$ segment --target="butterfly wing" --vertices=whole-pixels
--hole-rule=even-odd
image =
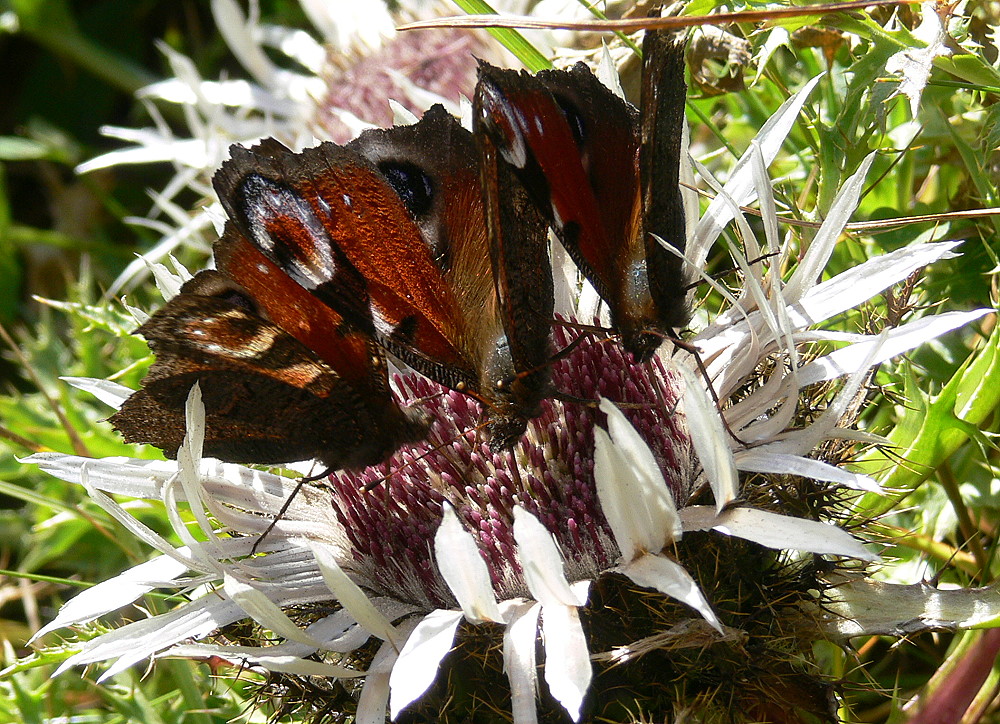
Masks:
[[[233,157],[216,176],[215,185],[234,223],[262,254],[308,291],[340,313],[350,323],[370,333],[386,349],[426,375],[451,388],[474,393],[488,405],[498,445],[506,445],[524,429],[524,419],[536,413],[544,384],[526,389],[519,383],[548,359],[548,327],[552,304],[536,306],[540,342],[507,339],[505,310],[499,304],[491,270],[472,136],[439,106],[415,126],[369,131],[347,147],[326,144],[293,155],[270,144],[261,151],[233,149]],[[500,434],[500,419],[514,422]],[[533,349],[534,358],[521,351]]]
[[[544,71],[535,75],[497,69],[482,63],[474,104],[476,130],[494,142],[503,161],[510,165],[585,276],[609,305],[613,325],[622,336],[624,345],[641,359],[647,358],[659,344],[665,331],[680,315],[659,305],[671,297],[662,287],[673,283],[670,274],[674,270],[662,249],[645,238],[643,219],[643,200],[640,185],[640,128],[638,112],[604,86],[582,63],[567,71]]]
[[[497,168],[477,164],[478,147],[472,135],[440,106],[434,106],[415,125],[367,131],[348,146],[373,162],[403,200],[454,297],[462,322],[460,342],[464,355],[475,360],[479,393],[489,402],[491,442],[496,448],[510,447],[525,430],[525,419],[538,414],[538,405],[549,389],[550,330],[553,317],[553,288],[548,255],[546,225],[520,186],[496,175]],[[511,249],[502,248],[509,241]]]
[[[275,153],[272,145],[266,154],[233,146],[232,157],[215,176],[215,186],[234,224],[263,255],[298,284],[341,315],[351,325],[373,336],[379,343],[416,368],[454,388],[476,384],[473,362],[464,357],[458,344],[460,323],[448,286],[395,190],[387,183],[372,164],[352,150],[329,143],[299,153]]]
[[[263,317],[295,338],[361,391],[378,396],[383,395],[389,387],[382,353],[372,342],[371,338],[351,328],[340,314],[305,290],[255,248],[229,221],[221,238],[214,244],[213,251],[217,269],[245,289]]]
[[[110,420],[128,442],[153,444],[174,458],[185,433],[184,406],[192,385],[199,382],[206,410],[205,454],[227,461],[266,464],[317,458],[330,469],[362,467],[383,461],[403,442],[418,439],[426,429],[421,421],[400,411],[389,395],[370,396],[349,382],[301,342],[265,318],[250,292],[215,270],[202,272],[185,284],[180,292],[139,329],[157,358],[142,385]]]
[[[683,201],[680,189],[680,175],[686,94],[683,36],[660,31],[647,31],[644,36],[643,49],[644,59],[641,96],[641,146],[639,163],[643,193],[643,223],[649,287],[662,323],[668,328],[682,327],[689,321],[690,311],[687,299],[688,276],[685,272],[682,259],[664,248],[657,237],[683,253],[686,245],[686,225]]]

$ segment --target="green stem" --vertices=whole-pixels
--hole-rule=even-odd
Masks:
[[[543,55],[520,33],[512,29],[500,28],[489,28],[488,32],[511,52],[532,72],[552,68],[551,62]],[[485,0],[454,0],[455,4],[465,12],[471,14],[498,14]]]

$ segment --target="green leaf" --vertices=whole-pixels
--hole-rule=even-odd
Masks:
[[[975,86],[980,86],[984,89],[988,88],[995,92],[1000,88],[1000,71],[987,63],[983,57],[971,54],[961,54],[948,57],[940,57],[935,60],[935,66]]]
[[[889,436],[892,447],[892,458],[881,451],[875,451],[859,464],[861,471],[875,474],[892,462],[891,471],[879,480],[885,489],[911,491],[926,479],[964,443],[979,436],[978,426],[1000,405],[1000,386],[997,381],[1000,370],[1000,327],[996,327],[982,349],[973,352],[955,373],[937,396],[931,398],[921,390],[916,379],[911,375],[906,378],[905,398],[907,402],[906,411]],[[877,516],[891,509],[897,503],[894,498],[869,494],[862,499],[860,508],[868,516]]]
[[[539,52],[522,34],[515,30],[503,28],[490,28],[488,32],[511,52],[532,72],[552,68],[551,61]],[[467,14],[498,14],[495,10],[484,0],[453,0]]]
[[[43,144],[30,139],[14,136],[0,136],[0,160],[7,161],[44,160],[53,158],[49,148]]]

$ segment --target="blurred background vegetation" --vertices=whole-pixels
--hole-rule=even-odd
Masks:
[[[139,670],[98,685],[74,673],[48,678],[66,652],[51,635],[45,653],[33,656],[25,641],[75,592],[145,559],[150,554],[87,498],[86,494],[16,461],[32,451],[52,450],[95,456],[137,454],[110,431],[107,408],[57,379],[61,376],[121,377],[134,386],[148,362],[148,352],[120,304],[102,294],[136,254],[151,247],[161,234],[125,219],[146,214],[152,205],[147,189],[162,189],[175,173],[169,164],[118,167],[81,176],[73,172],[78,163],[122,145],[100,133],[102,126],[149,126],[151,117],[133,95],[137,88],[170,75],[160,42],[190,57],[205,78],[243,75],[217,31],[209,3],[195,0],[96,1],[0,0],[0,325],[0,569],[0,617],[5,669],[0,675],[0,721],[39,722],[70,716],[76,721],[222,722],[242,714],[261,721],[267,712],[251,706],[252,690],[244,680],[214,679],[208,666],[161,661],[138,687]],[[786,215],[812,219],[869,151],[880,150],[857,221],[998,207],[999,80],[995,31],[1000,16],[996,3],[980,3],[954,43],[952,59],[939,58],[921,102],[919,136],[902,149],[894,144],[912,118],[905,96],[888,100],[895,86],[882,69],[891,53],[922,46],[909,32],[920,23],[916,7],[899,8],[900,30],[879,33],[879,24],[842,18],[778,50],[754,85],[755,68],[736,68],[750,89],[716,93],[711,84],[691,89],[692,139],[706,165],[726,167],[788,94],[821,70],[840,68],[820,85],[773,171]],[[888,435],[904,450],[929,433],[922,423],[934,418],[951,434],[947,447],[916,445],[927,457],[901,466],[891,453],[867,452],[869,470],[892,471],[894,484],[909,494],[883,528],[890,557],[912,576],[963,586],[993,583],[1000,502],[995,443],[998,384],[992,316],[977,329],[954,334],[880,370],[874,384],[882,391],[863,412],[864,427]],[[840,325],[847,332],[893,321],[892,314],[994,306],[1000,216],[974,213],[971,217],[937,219],[843,240],[832,271],[920,239],[964,239],[962,258],[935,265],[911,297],[878,300],[863,313],[847,315]],[[831,675],[842,678],[850,721],[904,721],[902,705],[936,676],[941,681],[982,634],[920,635],[900,644],[880,638],[856,642],[856,652],[818,651]],[[969,720],[995,721],[1000,677],[987,671]],[[296,1],[260,2],[266,22],[309,28]],[[150,283],[128,295],[131,305],[153,309],[159,297]],[[140,507],[148,526],[169,535],[163,510]],[[953,412],[956,396],[974,402],[975,414],[959,421]],[[179,255],[193,270],[205,265],[205,255],[192,250]],[[167,120],[183,134],[179,110],[160,105]],[[858,514],[884,512],[882,501],[866,501]],[[176,201],[192,209],[204,200],[183,193]],[[158,611],[171,603],[151,596],[144,605]],[[769,35],[751,36],[755,56]],[[707,12],[715,5],[706,0],[688,12]],[[873,14],[884,25],[893,10]],[[100,622],[81,637],[104,631]],[[729,267],[721,251],[716,268]]]

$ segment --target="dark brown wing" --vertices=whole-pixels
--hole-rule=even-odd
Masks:
[[[501,316],[505,323],[509,354],[516,374],[506,380],[498,380],[509,396],[523,401],[526,410],[549,394],[551,357],[550,333],[554,312],[554,291],[546,221],[509,165],[501,161],[498,150],[489,136],[478,132],[475,137],[479,162],[479,176],[492,271]],[[523,425],[518,427],[516,419],[509,418],[505,423],[498,423],[494,435],[503,438],[517,438],[523,431]]]
[[[426,427],[418,420],[404,414],[386,393],[374,395],[353,385],[298,340],[262,317],[256,302],[247,290],[216,271],[205,271],[184,285],[183,290],[139,329],[157,358],[139,389],[110,420],[128,442],[149,443],[161,448],[170,458],[175,456],[185,431],[184,406],[192,385],[200,383],[206,411],[205,454],[225,461],[267,464],[317,458],[330,469],[363,467],[384,461],[402,442],[420,439]]]
[[[642,360],[648,357],[662,340],[663,334],[679,316],[659,303],[671,300],[670,275],[675,269],[660,246],[647,242],[643,224],[639,166],[640,148],[640,126],[637,112],[598,81],[582,63],[567,71],[545,71],[535,75],[497,69],[482,63],[474,104],[474,119],[478,132],[490,139],[545,216],[578,266],[609,306],[613,326],[622,336],[624,345]]]
[[[685,77],[684,35],[657,31],[646,31],[643,45],[644,58],[641,106],[642,127],[641,132],[640,168],[643,192],[643,215],[649,288],[659,313],[659,319],[667,329],[681,327],[689,323],[690,311],[686,296],[689,277],[685,272],[682,260],[662,247],[655,236],[682,252],[686,246],[686,222],[680,186],[680,174],[686,90]]]

